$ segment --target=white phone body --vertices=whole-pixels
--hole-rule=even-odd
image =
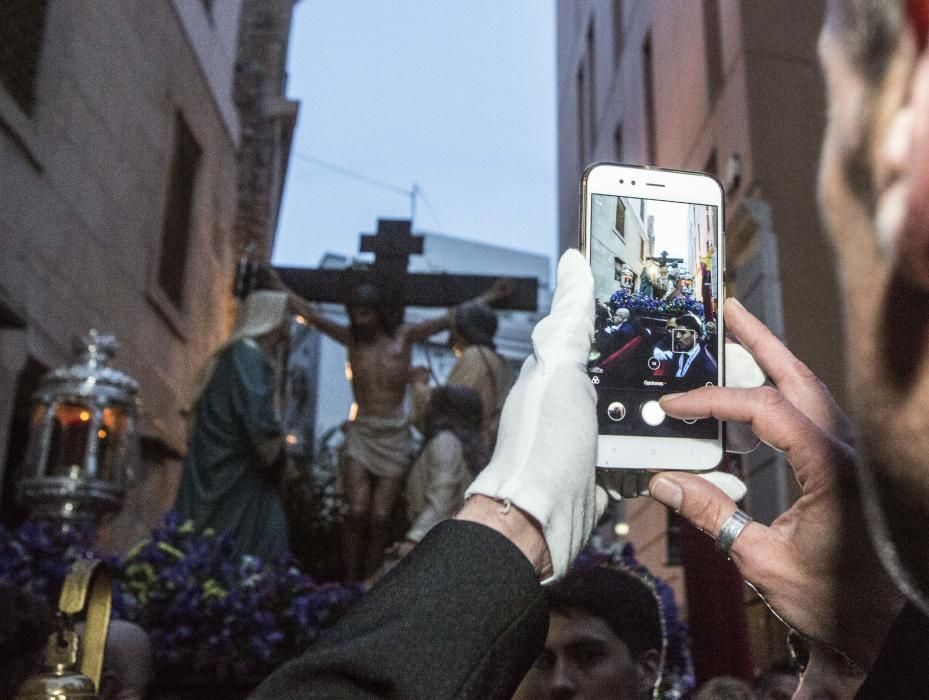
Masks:
[[[592,266],[598,310],[588,372],[598,394],[598,467],[602,470],[673,470],[704,471],[716,468],[723,458],[724,424],[712,418],[688,422],[665,416],[656,402],[661,395],[686,391],[707,384],[723,385],[724,335],[721,307],[724,296],[724,191],[718,180],[706,174],[603,163],[588,166],[581,183],[580,249]]]

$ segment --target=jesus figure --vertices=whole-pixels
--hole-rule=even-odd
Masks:
[[[363,282],[354,288],[346,305],[350,322],[348,326],[332,321],[310,307],[306,319],[318,329],[346,347],[352,375],[351,383],[358,414],[347,425],[340,465],[343,487],[348,509],[344,525],[343,547],[346,580],[356,580],[377,570],[389,541],[388,521],[402,489],[411,463],[411,439],[408,416],[404,413],[404,401],[410,367],[412,346],[452,326],[455,316],[456,306],[437,317],[415,324],[398,323],[382,291],[371,282]],[[509,284],[499,279],[491,288],[475,300],[490,304],[502,300],[509,294]]]

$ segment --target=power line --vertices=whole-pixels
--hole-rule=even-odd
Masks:
[[[441,219],[437,214],[422,188],[416,183],[409,189],[386,182],[316,157],[295,151],[292,156],[297,159],[352,179],[402,195],[410,199],[411,205],[411,220],[415,219],[417,198],[421,198],[431,216],[441,231],[446,231],[446,227]]]
[[[382,181],[318,158],[298,152],[294,152],[293,157],[297,159],[340,174],[347,177],[361,181],[374,186],[400,194],[406,197],[411,197],[415,195],[415,186],[413,190]]]

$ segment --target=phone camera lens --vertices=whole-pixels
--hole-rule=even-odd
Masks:
[[[632,185],[635,185],[636,183],[635,179],[634,181],[633,179],[631,182]]]
[[[624,179],[620,179],[619,182],[620,184],[624,184]]]

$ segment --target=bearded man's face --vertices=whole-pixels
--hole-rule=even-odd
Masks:
[[[880,77],[868,76],[860,62],[853,59],[840,29],[847,2],[832,1],[820,41],[820,54],[826,77],[829,97],[829,115],[821,162],[819,193],[825,222],[835,248],[845,304],[845,317],[849,364],[849,392],[860,432],[861,472],[867,510],[878,535],[879,547],[891,568],[929,601],[929,420],[929,165],[929,64],[912,31],[903,33]]]

